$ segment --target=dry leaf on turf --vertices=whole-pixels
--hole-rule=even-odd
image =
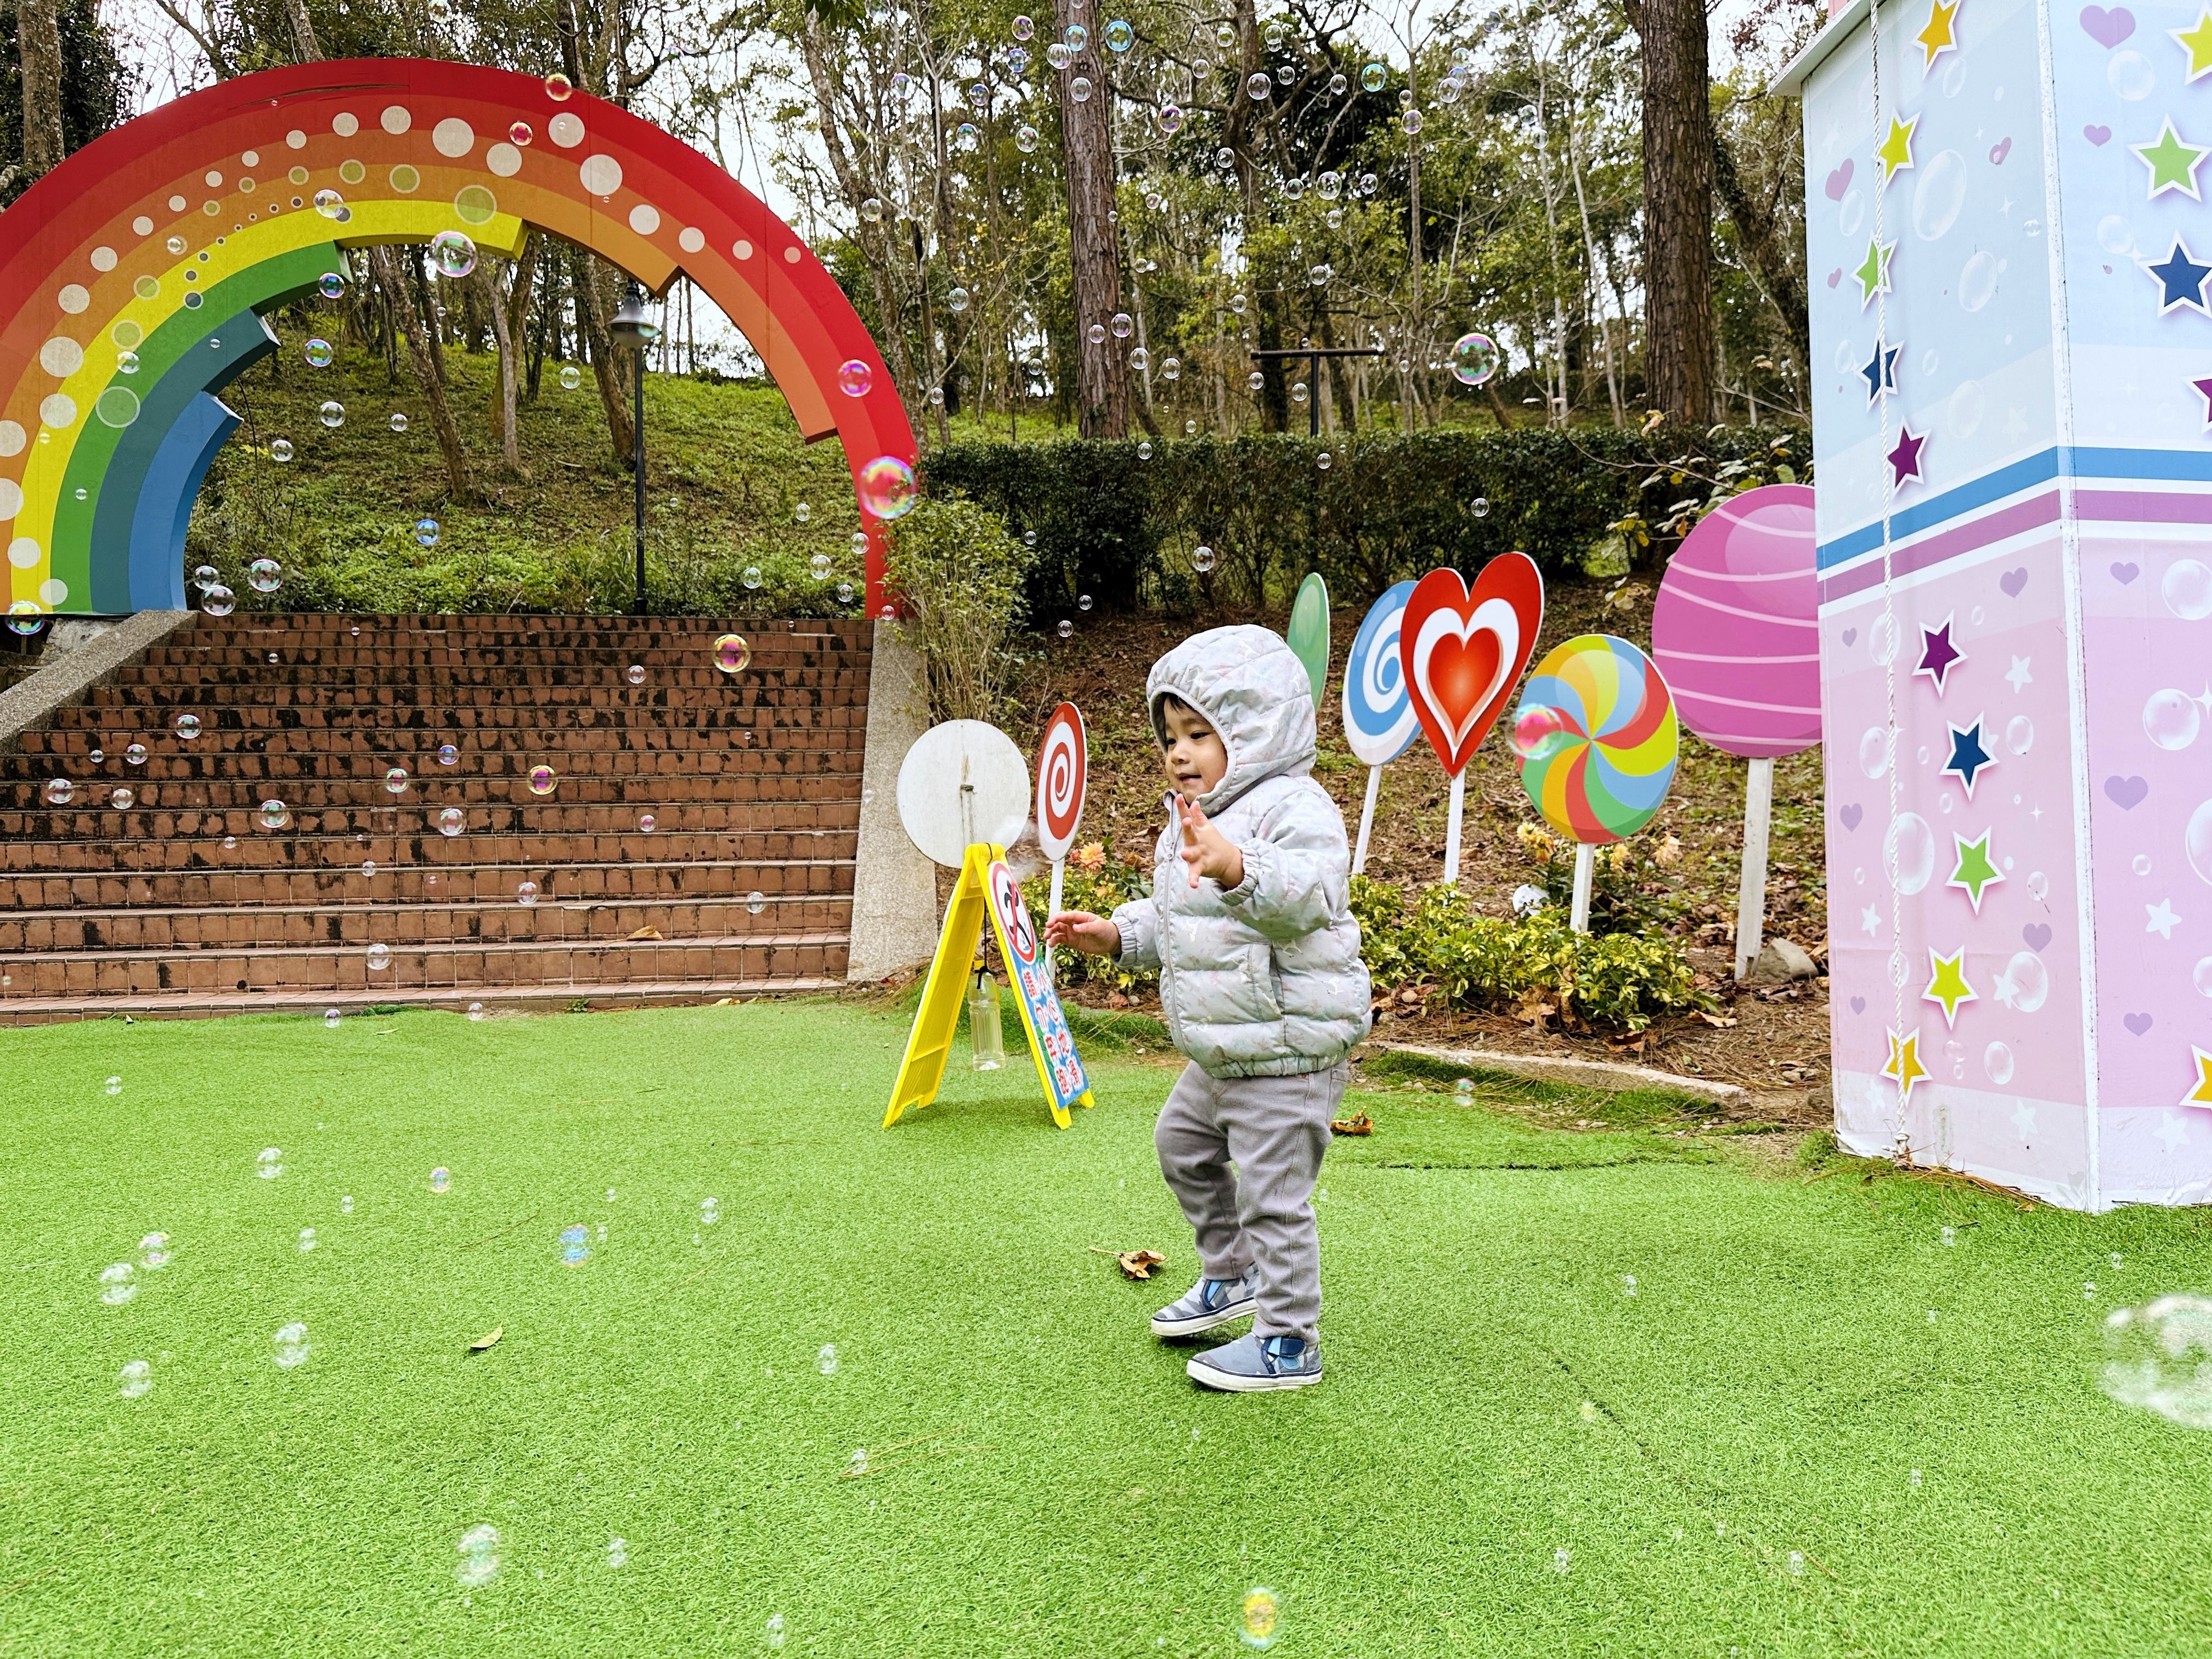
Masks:
[[[1698,1017],[1716,1029],[1724,1029],[1735,1026],[1738,1022],[1735,1018],[1723,1017],[1702,1011],[1698,1011]]]
[[[477,1352],[487,1351],[500,1341],[503,1334],[503,1325],[494,1328],[489,1332],[473,1340],[468,1346],[470,1352]]]
[[[1370,1116],[1362,1111],[1349,1120],[1340,1119],[1331,1120],[1330,1128],[1333,1134],[1350,1136],[1368,1136],[1373,1133],[1373,1127]]]
[[[1138,1280],[1149,1279],[1153,1268],[1165,1265],[1166,1258],[1159,1253],[1146,1249],[1121,1253],[1117,1257],[1118,1265],[1127,1278]]]

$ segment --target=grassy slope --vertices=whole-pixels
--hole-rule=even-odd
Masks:
[[[489,417],[495,382],[491,358],[448,351],[453,399],[479,500],[453,501],[425,406],[407,370],[389,377],[381,361],[340,341],[337,362],[318,371],[299,358],[300,327],[286,326],[284,353],[246,373],[225,395],[246,424],[220,453],[195,512],[188,551],[221,568],[244,605],[375,610],[629,609],[632,592],[632,495],[629,472],[613,464],[602,410],[587,372],[577,391],[564,391],[549,362],[538,401],[521,411],[522,477],[505,473]],[[771,387],[647,377],[648,549],[656,606],[695,612],[775,608],[778,613],[834,614],[836,582],[861,578],[848,538],[860,526],[852,483],[836,440],[804,446],[781,396]],[[285,587],[258,601],[242,580],[246,562],[266,554],[286,564]],[[412,526],[424,514],[441,522],[437,547],[417,546]],[[806,567],[815,552],[831,556],[836,574],[817,586]],[[325,398],[343,406],[343,425],[327,429],[316,412]],[[278,437],[295,445],[295,459],[280,465],[268,453]],[[761,567],[765,586],[749,592],[740,583],[746,565]],[[404,434],[390,430],[392,412],[409,417]],[[806,526],[794,522],[799,502],[812,509]]]
[[[945,1101],[887,1134],[875,1127],[902,1031],[892,1018],[808,1004],[482,1023],[436,1016],[40,1028],[11,1034],[0,1103],[0,1653],[750,1653],[781,1612],[793,1650],[827,1655],[1229,1655],[1238,1596],[1255,1583],[1281,1594],[1286,1654],[2167,1653],[2198,1650],[2209,1587],[2196,1537],[2212,1443],[2107,1403],[2093,1383],[2106,1308],[2195,1282],[2201,1222],[2171,1212],[2081,1218],[1917,1180],[1795,1179],[1664,1117],[1575,1135],[1400,1084],[1364,1096],[1378,1134],[1337,1147],[1324,1175],[1328,1384],[1280,1399],[1198,1396],[1142,1320],[1191,1273],[1190,1245],[1152,1165],[1148,1124],[1174,1073],[1154,1058],[1097,1054],[1100,1107],[1055,1133],[1023,1073],[956,1074]],[[95,1275],[152,1227],[173,1235],[177,1257],[124,1309],[100,1305]],[[502,1577],[464,1600],[455,1540],[487,1520],[504,1534]],[[1088,1244],[1166,1249],[1169,1285],[1124,1284]],[[609,1227],[587,1265],[560,1266],[556,1236],[572,1220]],[[313,1358],[280,1371],[270,1335],[295,1318],[309,1325]],[[154,1359],[153,1394],[119,1401],[118,1369]],[[898,1468],[839,1480],[856,1446]],[[264,1146],[284,1149],[281,1180],[252,1176]],[[462,1344],[496,1324],[506,1340],[476,1358]]]

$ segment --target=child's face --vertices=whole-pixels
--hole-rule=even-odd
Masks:
[[[1209,793],[1220,782],[1229,766],[1223,740],[1195,710],[1172,700],[1164,706],[1164,722],[1169,740],[1164,758],[1166,773],[1177,791],[1193,800]]]

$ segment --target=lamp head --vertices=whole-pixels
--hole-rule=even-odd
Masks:
[[[653,321],[647,309],[644,292],[638,283],[632,282],[629,285],[623,300],[609,324],[610,334],[617,343],[641,348],[655,343],[662,333],[659,325]]]

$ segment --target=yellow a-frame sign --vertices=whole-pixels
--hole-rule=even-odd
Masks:
[[[999,945],[1049,1109],[1058,1127],[1070,1127],[1072,1104],[1093,1105],[1089,1081],[1043,959],[1044,949],[1000,845],[977,844],[968,847],[883,1126],[890,1127],[908,1107],[927,1106],[938,1096],[963,1000],[964,986],[987,915]]]

